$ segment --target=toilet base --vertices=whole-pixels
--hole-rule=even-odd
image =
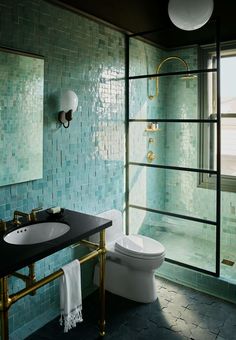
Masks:
[[[111,261],[107,259],[106,262],[105,283],[105,287],[107,291],[131,300],[138,302],[145,303],[149,303],[154,302],[157,298],[157,292],[155,284],[155,280],[154,271],[149,271],[149,272],[137,270],[127,266],[121,265],[118,263]],[[95,267],[94,278],[94,284],[99,286],[99,267],[98,263]]]

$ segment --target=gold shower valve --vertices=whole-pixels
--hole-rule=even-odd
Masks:
[[[154,138],[149,138],[148,141],[149,144],[151,144],[155,142]]]
[[[148,151],[147,156],[146,155],[148,162],[152,162],[155,158],[155,155],[153,151]]]

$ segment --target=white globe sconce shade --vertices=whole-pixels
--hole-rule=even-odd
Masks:
[[[58,115],[58,119],[60,123],[65,127],[63,128],[68,128],[72,119],[72,113],[75,112],[78,106],[78,98],[75,92],[71,90],[66,90],[68,91],[63,92],[60,98],[60,106],[61,110]]]
[[[168,8],[168,12],[170,19],[174,25],[183,30],[190,31],[198,29],[206,24],[210,18],[212,14],[214,6],[213,0],[169,0]]]

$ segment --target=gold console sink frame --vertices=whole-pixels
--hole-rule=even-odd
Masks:
[[[23,275],[17,272],[14,272],[4,277],[0,278],[0,303],[1,325],[1,340],[9,340],[8,311],[12,304],[29,294],[34,295],[37,289],[38,289],[63,275],[62,268],[38,281],[36,281],[34,270],[34,264],[30,264],[32,265],[28,265],[29,269],[29,275]],[[100,240],[99,244],[90,242],[86,240],[82,240],[76,243],[81,244],[88,247],[92,249],[92,251],[84,256],[78,259],[81,265],[82,264],[88,261],[97,257],[99,258],[100,268],[100,287],[99,285],[100,304],[99,334],[103,337],[105,334],[105,259],[106,255],[105,240],[105,229],[100,231]],[[9,295],[8,290],[8,278],[13,275],[21,279],[25,282],[25,288],[13,294]]]

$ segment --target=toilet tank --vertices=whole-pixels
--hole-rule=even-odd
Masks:
[[[121,211],[114,209],[112,209],[99,214],[96,216],[101,217],[107,219],[112,220],[112,226],[106,229],[105,228],[106,234],[106,243],[108,244],[115,241],[123,236],[123,222],[122,215]],[[99,233],[98,233],[89,237],[90,242],[94,242],[98,243],[100,238]]]

